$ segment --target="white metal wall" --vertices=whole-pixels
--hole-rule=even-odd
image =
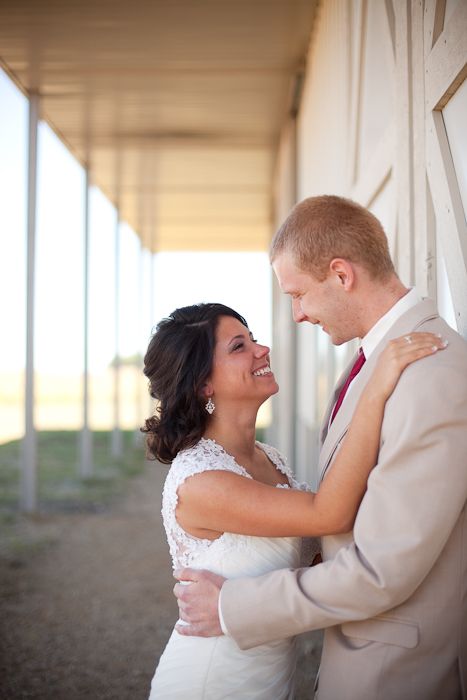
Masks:
[[[310,44],[303,94],[295,130],[288,123],[282,135],[281,153],[296,153],[296,200],[326,192],[348,196],[371,209],[383,221],[397,269],[402,281],[437,299],[441,314],[467,338],[467,82],[467,0],[321,0]],[[284,320],[284,303],[276,292],[274,356],[282,375],[294,380],[295,391],[279,397],[275,404],[273,433],[279,437],[278,446],[294,456],[297,474],[313,481],[317,444],[317,430],[327,397],[353,348],[334,348],[320,331],[302,323],[295,332]],[[276,171],[276,223],[284,218],[284,204],[289,204],[290,192],[287,180],[292,160],[279,156]],[[293,413],[294,425],[287,434],[293,436],[294,448],[291,452],[280,423]],[[290,409],[291,393],[296,404]]]

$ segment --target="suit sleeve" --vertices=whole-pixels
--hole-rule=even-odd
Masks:
[[[310,569],[280,570],[257,578],[229,580],[224,584],[221,595],[221,607],[228,632],[243,649],[310,630],[373,617],[399,605],[410,597],[427,575],[442,551],[465,505],[467,494],[467,363],[462,361],[460,370],[448,364],[449,351],[445,351],[445,364],[440,364],[441,354],[408,367],[386,407],[379,460],[368,481],[368,489],[361,504],[354,527],[354,541],[339,550],[334,558]]]

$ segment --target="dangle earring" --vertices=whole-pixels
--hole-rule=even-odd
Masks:
[[[205,406],[206,411],[207,411],[211,416],[215,409],[215,405],[210,396]]]

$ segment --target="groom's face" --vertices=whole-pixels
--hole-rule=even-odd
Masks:
[[[339,345],[357,336],[353,320],[353,314],[349,304],[348,296],[335,276],[331,273],[323,282],[319,281],[309,273],[304,271],[297,267],[292,256],[285,251],[275,259],[272,265],[282,291],[291,297],[292,303],[292,313],[295,322],[300,323],[306,321],[315,325],[319,325],[330,337],[333,344]]]

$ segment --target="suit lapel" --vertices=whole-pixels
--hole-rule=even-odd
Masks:
[[[330,416],[342,388],[357,358],[357,353],[351,359],[339,378],[335,386],[325,412],[320,431],[320,447],[321,449],[326,439],[329,427]]]
[[[382,339],[365,363],[360,372],[352,383],[352,388],[338,412],[331,426],[327,429],[331,407],[327,409],[321,432],[323,439],[319,462],[320,481],[323,478],[331,462],[336,450],[347,431],[358,400],[374,368],[380,354],[389,340],[418,329],[421,324],[438,316],[435,304],[432,300],[426,299],[410,309],[397,320]],[[336,397],[352,365],[351,363],[339,380],[333,398]],[[352,363],[356,360],[354,356]]]

